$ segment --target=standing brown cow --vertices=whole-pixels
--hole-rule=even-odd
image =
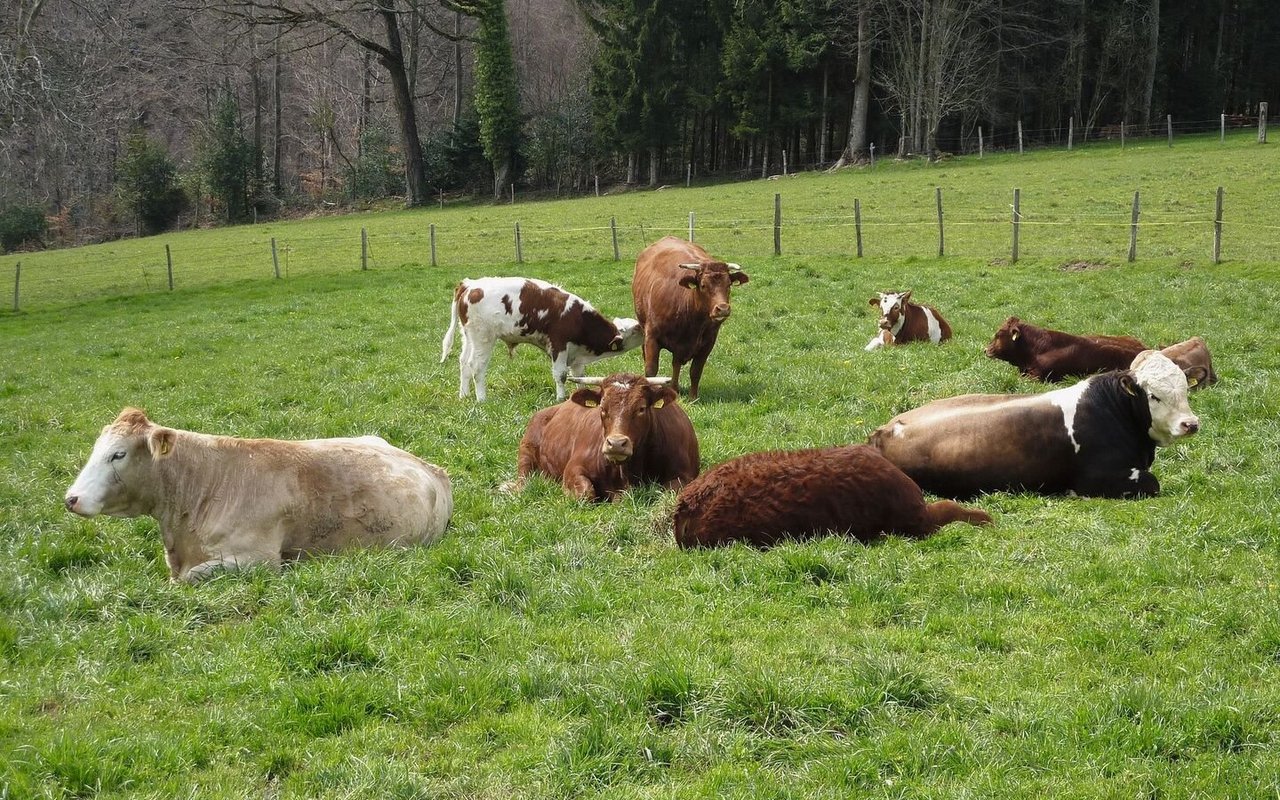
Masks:
[[[731,315],[730,289],[733,284],[745,284],[750,278],[737,264],[717,260],[696,244],[673,237],[665,237],[641,252],[637,259],[633,280],[633,294],[636,316],[644,330],[645,373],[649,376],[657,375],[660,350],[672,352],[672,386],[678,392],[681,365],[690,362],[689,399],[696,399],[703,367],[716,341],[721,324]]]
[[[699,450],[696,434],[674,391],[666,385],[669,380],[621,373],[602,378],[569,378],[584,385],[562,403],[536,412],[530,421],[520,443],[515,481],[503,487],[506,492],[520,492],[530,472],[539,472],[560,480],[566,493],[585,501],[613,499],[632,485],[641,482],[656,482],[675,490],[697,476],[699,469]]]

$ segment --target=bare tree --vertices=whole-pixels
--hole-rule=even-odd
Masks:
[[[872,3],[868,0],[843,0],[846,11],[856,15],[855,33],[851,38],[847,29],[842,26],[833,31],[833,40],[847,51],[853,52],[855,59],[855,73],[848,138],[840,156],[831,169],[837,169],[859,160],[867,145],[867,120],[869,108],[872,78],[871,69],[871,59],[873,40],[870,17]]]

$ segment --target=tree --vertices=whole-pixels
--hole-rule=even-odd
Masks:
[[[201,165],[211,193],[222,206],[227,223],[247,218],[251,203],[251,178],[255,171],[254,164],[261,158],[246,137],[239,119],[239,111],[234,97],[226,91],[219,99],[204,138]]]
[[[177,167],[166,151],[150,140],[142,129],[136,129],[127,142],[125,154],[120,165],[117,190],[122,200],[134,211],[138,235],[155,233],[169,228],[186,206],[187,198],[177,180]]]
[[[458,9],[474,17],[477,21],[475,80],[475,108],[479,124],[480,141],[486,157],[493,167],[494,199],[499,198],[511,172],[521,127],[518,92],[508,24],[503,0],[475,0],[457,4]]]
[[[855,60],[854,82],[848,136],[842,153],[831,169],[837,169],[858,160],[867,147],[867,120],[870,103],[872,77],[871,70],[871,60],[873,36],[870,26],[870,2],[866,0],[856,0],[856,21],[855,32],[851,39],[842,26],[835,31],[835,41],[844,43],[847,50],[852,50]]]

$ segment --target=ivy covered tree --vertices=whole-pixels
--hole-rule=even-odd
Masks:
[[[138,235],[156,233],[170,228],[187,205],[187,196],[179,184],[177,166],[164,149],[152,141],[139,128],[129,137],[121,164],[117,184],[117,193],[121,199],[135,214]]]
[[[521,125],[519,93],[504,0],[473,0],[468,3],[458,3],[457,7],[477,20],[474,106],[479,125],[479,137],[482,148],[493,169],[495,199],[500,197],[511,173],[518,148]]]

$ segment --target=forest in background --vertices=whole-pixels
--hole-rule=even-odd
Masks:
[[[696,176],[746,177],[796,169],[856,163],[869,153],[930,156],[961,149],[981,125],[990,139],[1021,124],[1032,138],[1056,137],[1070,123],[1080,140],[1125,123],[1133,133],[1166,119],[1216,121],[1220,113],[1249,117],[1280,94],[1280,17],[1269,0],[886,0],[431,0],[191,0],[176,3],[153,0],[15,0],[0,25],[0,248],[74,244],[190,226],[294,214],[394,198],[414,207],[456,197],[499,197],[510,191],[554,194],[587,192],[595,181],[655,186]]]

